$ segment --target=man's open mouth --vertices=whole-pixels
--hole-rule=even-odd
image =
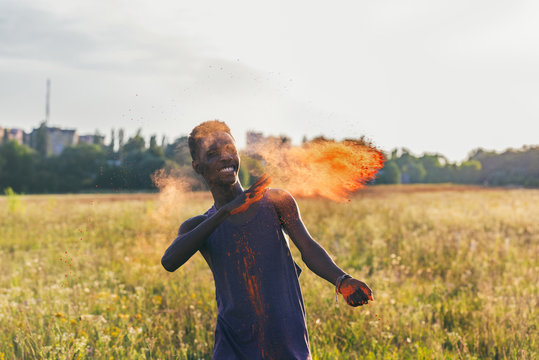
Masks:
[[[225,167],[219,170],[219,172],[226,173],[234,172],[235,171],[235,167],[233,166],[228,166],[226,167]]]

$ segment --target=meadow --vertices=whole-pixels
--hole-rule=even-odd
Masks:
[[[347,203],[337,203],[321,199],[298,199],[304,221],[311,233],[328,251],[341,268],[371,285],[376,300],[367,306],[351,308],[341,298],[336,306],[334,287],[308,270],[292,244],[294,258],[304,271],[300,277],[307,313],[313,359],[538,359],[539,211],[539,190],[443,186],[379,186],[362,190]],[[216,311],[212,274],[199,253],[174,273],[165,272],[160,263],[161,256],[175,236],[180,222],[204,211],[213,203],[208,193],[187,193],[171,202],[154,194],[109,195],[105,194],[21,196],[14,194],[0,197],[0,359],[211,359]]]

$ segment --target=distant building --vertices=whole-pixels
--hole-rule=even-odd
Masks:
[[[105,136],[103,135],[79,135],[78,138],[78,142],[81,143],[95,144],[96,143],[100,145],[104,145],[105,141]]]
[[[50,127],[46,126],[46,156],[56,155],[60,155],[65,148],[67,147],[76,145],[78,142],[78,136],[76,130],[72,129],[63,129],[56,127]],[[29,145],[34,148],[37,148],[38,136],[39,128],[35,128],[30,135]]]
[[[246,144],[245,153],[253,155],[259,153],[262,148],[279,150],[277,149],[287,148],[291,146],[291,142],[289,137],[283,136],[264,136],[261,132],[248,131],[246,135]]]
[[[264,138],[263,133],[259,132],[249,131],[246,134],[246,149],[247,153],[251,149],[259,144],[264,141]]]
[[[14,140],[20,144],[22,144],[21,145],[26,143],[25,141],[27,137],[27,134],[21,129],[14,128],[8,129],[10,128],[4,128],[0,126],[0,143],[3,143],[4,140],[8,141],[10,140]]]
[[[54,155],[58,155],[67,147],[76,145],[78,142],[78,136],[76,130],[72,129],[62,129],[55,127],[47,127],[47,156]]]
[[[105,136],[99,134],[78,136],[76,129],[62,129],[58,127],[52,127],[46,126],[42,128],[43,124],[39,127],[33,129],[30,133],[26,133],[24,130],[15,128],[7,128],[0,126],[0,144],[6,141],[13,140],[22,145],[27,145],[35,149],[39,148],[39,133],[45,129],[46,137],[46,156],[53,156],[60,155],[65,148],[70,146],[74,146],[80,143],[97,144],[105,146]]]
[[[17,141],[20,145],[24,144],[25,132],[21,129],[11,128],[13,129],[9,129],[8,134],[8,140],[13,140]]]

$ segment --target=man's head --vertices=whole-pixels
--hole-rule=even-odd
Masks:
[[[235,146],[235,141],[231,134],[230,129],[225,123],[217,120],[203,122],[195,127],[189,136],[188,141],[190,152],[193,160],[192,164],[195,171],[204,177],[209,186],[214,183],[236,183],[240,161],[238,153]]]
[[[199,144],[202,139],[214,133],[220,132],[224,132],[229,134],[233,138],[231,134],[230,128],[224,122],[217,120],[213,120],[204,122],[196,126],[191,132],[188,138],[188,142],[190,153],[192,157],[192,160],[197,160],[198,156],[199,148]]]

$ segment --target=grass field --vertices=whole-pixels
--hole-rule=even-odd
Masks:
[[[539,213],[539,190],[489,189],[449,186],[379,187],[366,189],[346,204],[312,199],[298,199],[304,220],[311,233],[332,255],[341,268],[368,283],[374,291],[376,301],[367,307],[351,308],[341,299],[335,306],[334,287],[309,271],[304,271],[300,278],[306,306],[313,359],[533,359],[538,357]],[[183,220],[206,210],[212,204],[208,193],[190,193],[174,201],[174,206],[153,194],[22,196],[0,197],[0,359],[27,358],[80,359],[211,359],[216,312],[212,275],[199,253],[175,273],[168,273],[160,266],[160,258]],[[294,247],[293,256],[304,270],[305,266]]]

